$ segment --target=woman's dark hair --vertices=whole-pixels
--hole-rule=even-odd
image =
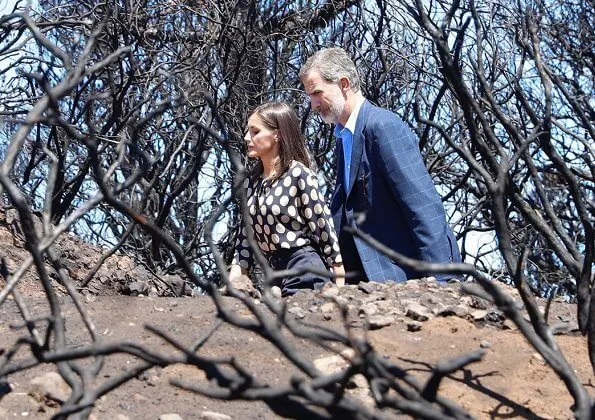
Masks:
[[[279,158],[274,164],[275,173],[272,178],[277,178],[286,172],[291,165],[292,160],[300,162],[311,169],[311,160],[306,146],[305,139],[300,130],[298,117],[293,108],[285,102],[269,102],[256,107],[250,114],[250,116],[257,115],[265,125],[272,130],[278,130],[279,152]],[[254,176],[262,174],[262,165],[257,165]]]

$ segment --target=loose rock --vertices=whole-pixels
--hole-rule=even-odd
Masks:
[[[365,376],[361,374],[355,374],[350,380],[348,385],[352,388],[368,388],[368,382]]]
[[[274,298],[277,299],[281,298],[281,294],[282,294],[281,288],[277,286],[273,286],[272,288],[271,286],[271,293]]]
[[[288,310],[289,313],[294,315],[297,318],[301,319],[305,317],[305,312],[302,308],[298,306],[294,306]]]
[[[336,306],[334,302],[326,302],[320,306],[320,311],[324,314],[328,314],[333,312],[336,310]]]
[[[371,408],[377,407],[375,401],[371,395],[369,389],[365,388],[357,388],[349,392],[351,395],[360,401],[365,405]]]
[[[534,353],[530,361],[531,364],[535,364],[545,366],[546,364],[546,363],[543,357],[538,353]]]
[[[327,375],[335,373],[340,371],[346,368],[347,364],[346,360],[342,357],[337,355],[331,355],[333,356],[324,357],[317,359],[313,361],[314,366],[324,374]]]
[[[201,420],[231,420],[232,418],[231,416],[224,414],[216,412],[206,411],[204,411],[200,413],[199,418]]]
[[[516,330],[517,328],[516,324],[511,320],[509,319],[507,319],[503,322],[502,329],[505,329]]]
[[[454,306],[448,306],[443,308],[437,315],[440,316],[444,317],[451,316],[456,316],[462,318],[463,318],[467,315],[469,311],[467,307],[463,305],[458,305]]]
[[[379,311],[378,310],[377,306],[373,303],[369,303],[364,305],[360,308],[359,313],[361,315],[365,315],[370,316],[375,314]]]
[[[423,325],[421,322],[417,321],[409,321],[407,324],[407,330],[411,332],[416,332],[421,330]]]
[[[169,413],[167,414],[163,414],[159,416],[158,420],[183,420],[183,419],[179,414],[173,413]]]
[[[552,326],[552,333],[556,335],[558,335],[567,334],[574,331],[578,331],[578,324],[570,322],[561,322]]]
[[[382,328],[388,326],[392,325],[394,322],[394,318],[389,316],[376,315],[374,316],[369,317],[368,322],[369,329],[374,330]]]
[[[334,285],[331,285],[331,286],[327,288],[323,288],[323,291],[322,296],[325,298],[332,298],[338,295],[340,291],[338,287]]]
[[[406,316],[413,319],[413,320],[420,321],[424,322],[430,319],[431,315],[428,309],[418,303],[414,303],[408,307],[406,312]]]
[[[130,283],[128,287],[129,289],[129,293],[132,295],[145,294],[149,292],[150,288],[148,282],[144,281],[135,281]]]
[[[364,292],[364,293],[371,294],[374,289],[372,282],[360,282],[358,285],[358,289]]]
[[[488,313],[487,311],[483,310],[476,310],[478,311],[474,311],[471,315],[474,321],[481,321],[485,320]]]
[[[241,275],[229,281],[234,289],[245,293],[250,296],[254,296],[256,291],[256,290],[252,281],[247,275]]]
[[[492,304],[490,302],[484,299],[480,298],[476,296],[471,296],[471,302],[469,306],[473,308],[485,310],[489,308]]]
[[[485,340],[483,340],[482,342],[481,340],[480,347],[483,348],[491,348],[492,346],[492,345],[489,341]]]
[[[45,398],[62,403],[66,401],[70,396],[71,390],[69,386],[59,374],[55,372],[49,372],[30,380],[29,394],[39,401],[41,401]]]

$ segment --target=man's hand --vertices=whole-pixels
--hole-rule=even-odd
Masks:
[[[337,276],[333,278],[333,282],[338,286],[340,286],[340,287],[345,285],[345,274],[344,265],[342,264],[334,264],[332,268],[333,268],[333,273]]]

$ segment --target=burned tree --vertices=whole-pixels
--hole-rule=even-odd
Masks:
[[[243,133],[246,115],[256,104],[277,98],[292,101],[304,117],[303,126],[327,186],[334,178],[331,128],[310,118],[296,75],[305,58],[322,45],[342,45],[352,54],[363,76],[366,97],[400,114],[419,135],[421,151],[440,190],[470,265],[423,266],[431,270],[466,274],[483,286],[485,293],[517,326],[561,378],[574,398],[576,417],[589,418],[592,401],[566,361],[532,296],[562,292],[578,298],[580,327],[594,341],[592,309],[594,235],[593,92],[593,10],[580,2],[431,2],[350,1],[306,2],[202,2],[153,0],[94,2],[43,0],[37,12],[20,8],[0,19],[2,154],[0,181],[3,205],[18,210],[30,257],[16,272],[5,272],[0,304],[12,293],[28,328],[19,343],[0,356],[0,377],[47,362],[54,363],[74,392],[56,417],[88,416],[96,399],[151,366],[186,363],[202,368],[217,384],[176,384],[215,398],[261,400],[285,416],[311,416],[310,406],[320,408],[325,416],[373,418],[399,412],[422,418],[465,418],[468,414],[436,393],[442,377],[481,358],[481,350],[438,365],[426,385],[414,382],[402,369],[378,356],[368,342],[318,326],[305,326],[286,317],[286,308],[263,289],[263,307],[228,285],[226,266],[243,206],[241,182],[245,169]],[[166,356],[140,344],[105,345],[98,337],[73,282],[51,246],[57,237],[68,231],[130,255],[157,275],[180,273],[214,300],[220,321],[256,332],[274,344],[304,376],[280,387],[262,383],[230,357],[216,359],[201,356],[200,349],[210,332],[187,348],[176,338],[154,328],[150,330],[170,343],[173,352]],[[288,332],[325,346],[334,342],[353,350],[348,371],[324,376],[282,336]],[[75,349],[68,347],[64,319],[47,263],[79,308],[81,320],[88,329],[90,341]],[[17,285],[23,270],[34,265],[47,295],[51,323],[40,322],[32,315]],[[103,358],[118,353],[134,354],[139,360],[133,369],[92,389],[86,379],[99,376]],[[366,407],[343,392],[354,374],[363,373],[371,385],[376,407]],[[531,322],[525,321],[510,299],[489,278],[494,273],[519,288]],[[247,320],[226,309],[217,288],[219,281],[255,316]],[[490,232],[495,245],[484,254],[472,244],[473,232]],[[13,362],[14,355],[27,346],[34,356],[23,362]],[[278,276],[261,260],[266,279]],[[355,226],[352,232],[375,243]],[[403,257],[384,248],[397,261]],[[84,281],[92,281],[93,269]]]

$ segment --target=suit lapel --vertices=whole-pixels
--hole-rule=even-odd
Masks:
[[[346,196],[348,197],[355,183],[361,160],[364,146],[364,137],[363,132],[368,111],[370,104],[366,99],[361,107],[356,121],[355,130],[353,137],[351,160],[351,165],[349,177],[349,184],[346,190]]]

